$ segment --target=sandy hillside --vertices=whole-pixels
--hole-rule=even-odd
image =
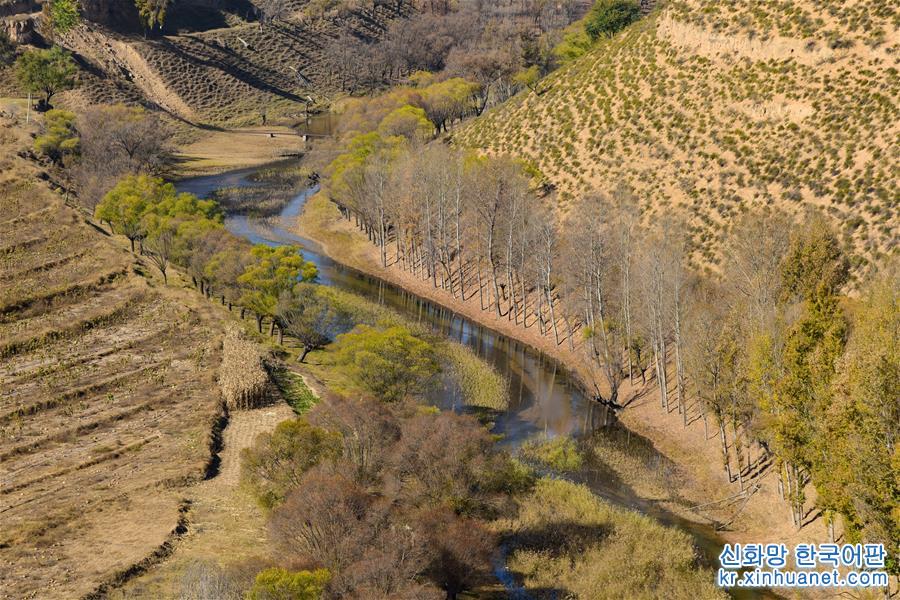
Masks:
[[[698,260],[715,263],[718,241],[734,217],[751,206],[776,205],[800,215],[808,205],[822,208],[852,243],[859,269],[897,246],[900,163],[900,132],[897,4],[880,0],[722,3],[705,0],[680,0],[666,4],[612,40],[601,42],[587,55],[544,79],[537,93],[527,92],[460,129],[453,138],[460,144],[529,158],[558,189],[560,206],[565,210],[576,195],[592,189],[609,192],[623,181],[638,191],[650,220],[672,205],[680,206],[691,219]]]

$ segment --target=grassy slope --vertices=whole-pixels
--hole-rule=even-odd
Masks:
[[[821,206],[852,242],[860,263],[866,263],[897,243],[900,149],[897,145],[900,81],[892,53],[898,45],[896,5],[879,0],[845,3],[779,2],[747,2],[734,9],[708,0],[682,0],[670,4],[609,41],[600,42],[589,54],[546,78],[538,94],[524,93],[462,128],[453,138],[463,145],[529,158],[558,189],[561,208],[570,207],[573,197],[590,189],[611,192],[620,181],[634,186],[651,220],[673,204],[684,208],[694,226],[697,257],[709,264],[717,261],[717,245],[732,219],[750,206],[777,205],[799,214],[805,206]],[[879,29],[880,45],[865,45]]]

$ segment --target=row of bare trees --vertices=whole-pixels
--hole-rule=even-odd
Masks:
[[[540,333],[584,356],[585,377],[598,401],[619,410],[639,396],[654,390],[663,412],[677,414],[683,427],[701,419],[708,439],[719,438],[725,474],[744,489],[753,490],[752,478],[777,465],[793,505],[804,504],[798,492],[810,479],[809,473],[773,450],[782,435],[770,422],[780,414],[766,394],[753,389],[766,386],[752,343],[779,335],[802,314],[803,298],[785,296],[785,273],[809,260],[803,249],[791,258],[788,242],[805,234],[784,215],[776,212],[751,213],[738,220],[722,238],[722,258],[716,273],[700,268],[692,261],[693,229],[675,216],[643,215],[638,201],[626,187],[607,195],[587,194],[563,215],[551,207],[552,196],[542,197],[530,188],[521,164],[504,158],[478,158],[436,142],[409,152],[374,150],[356,172],[343,176],[354,183],[331,195],[346,218],[355,222],[378,248],[383,266],[396,266],[463,301],[479,300],[481,308],[524,328],[537,327]],[[821,247],[837,247],[830,234],[822,234]],[[808,250],[818,257],[825,251]]]

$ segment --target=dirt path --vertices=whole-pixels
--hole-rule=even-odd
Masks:
[[[145,95],[154,102],[169,112],[186,120],[191,121],[196,118],[196,113],[179,95],[169,88],[166,84],[141,55],[130,44],[117,40],[110,40],[110,46],[116,57],[127,70],[131,76],[132,80]]]
[[[196,564],[214,564],[219,566],[257,559],[264,560],[269,557],[265,517],[250,495],[240,487],[240,451],[250,446],[259,434],[273,430],[277,424],[294,416],[293,410],[284,403],[253,410],[232,412],[228,424],[223,433],[223,448],[220,454],[221,462],[219,474],[215,477],[198,484],[190,490],[191,508],[188,532],[179,543],[173,555],[146,574],[133,580],[112,595],[113,598],[148,599],[179,596],[186,570]]]

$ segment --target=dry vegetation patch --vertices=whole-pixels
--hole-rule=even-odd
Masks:
[[[265,404],[271,399],[269,378],[264,363],[264,357],[258,345],[244,337],[238,328],[233,326],[226,333],[223,343],[222,363],[219,370],[219,384],[224,398],[230,410],[256,408]]]
[[[163,287],[137,273],[150,273],[116,240],[105,237],[84,222],[84,217],[36,181],[36,170],[23,159],[14,159],[0,182],[0,241],[0,479],[0,513],[4,525],[0,537],[0,577],[5,598],[69,598],[81,596],[145,557],[162,544],[178,522],[186,485],[202,479],[210,454],[209,434],[221,405],[213,376],[221,357],[217,341],[221,327],[213,310],[187,293]],[[1,153],[14,157],[14,145],[6,144]]]

